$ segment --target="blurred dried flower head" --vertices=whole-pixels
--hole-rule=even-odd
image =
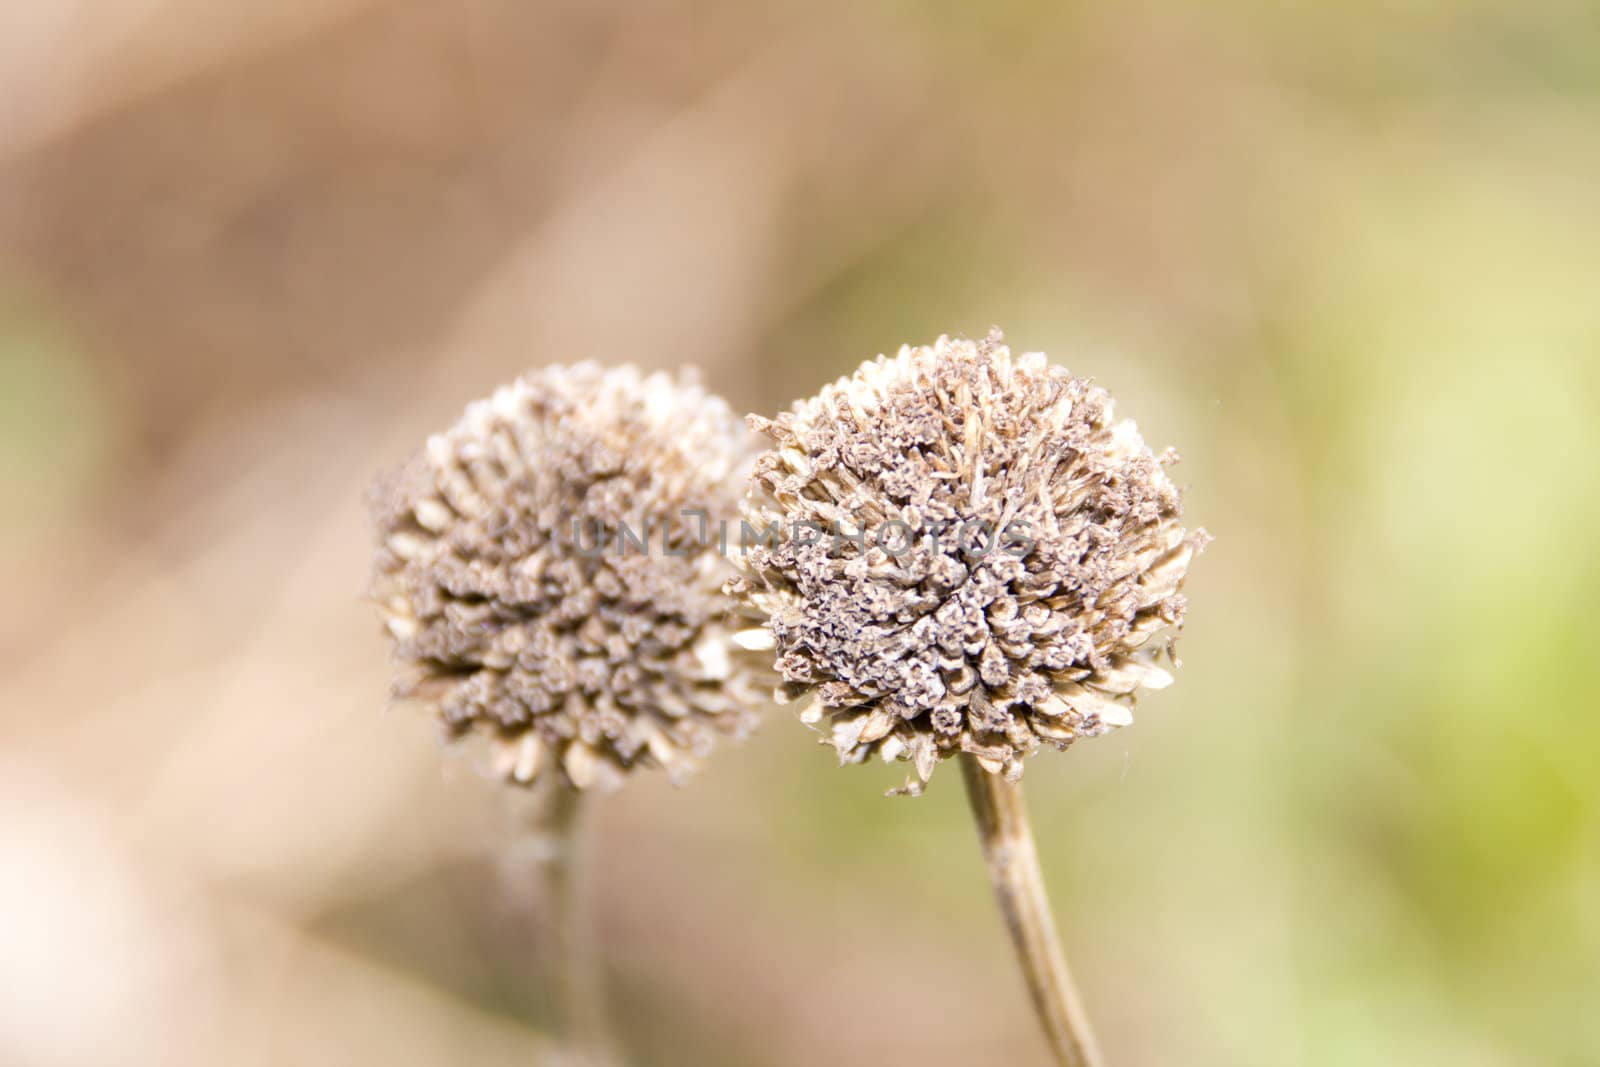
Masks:
[[[1153,457],[1132,421],[1115,421],[1108,393],[1030,353],[1014,358],[997,330],[980,342],[947,338],[870,362],[774,420],[749,420],[774,446],[757,460],[745,517],[753,530],[814,531],[780,541],[760,539],[737,559],[744,573],[728,586],[766,619],[765,631],[746,631],[741,642],[776,651],[781,700],[808,697],[802,719],[825,726],[842,762],[907,759],[915,769],[902,792],[920,794],[938,760],[967,751],[989,770],[1015,781],[1041,742],[1060,748],[1129,723],[1135,692],[1169,685],[1172,677],[1156,663],[1184,617],[1185,599],[1179,591],[1192,556],[1209,538],[1180,526],[1181,496],[1162,468],[1177,456]]]
[[[575,788],[616,785],[632,767],[659,764],[679,777],[722,736],[746,733],[772,679],[769,667],[731,642],[723,587],[731,567],[693,515],[731,515],[744,491],[751,437],[725,403],[687,379],[587,364],[541,369],[471,405],[455,427],[431,437],[420,454],[374,487],[373,513],[380,537],[373,586],[400,667],[395,693],[434,708],[452,739],[477,734],[489,738],[496,774],[525,785],[554,768]]]

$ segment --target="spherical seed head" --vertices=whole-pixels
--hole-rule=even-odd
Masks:
[[[539,370],[469,406],[461,420],[374,488],[373,511],[379,537],[373,588],[400,667],[395,694],[433,708],[451,737],[487,736],[498,775],[522,785],[554,772],[576,788],[616,785],[630,768],[658,764],[681,776],[719,735],[743,735],[772,683],[770,667],[731,642],[723,585],[732,571],[711,524],[735,512],[749,470],[750,435],[724,403],[685,378],[585,364]]]
[[[1137,690],[1167,686],[1172,677],[1156,663],[1185,615],[1181,585],[1191,559],[1209,537],[1182,528],[1180,493],[1161,468],[1176,455],[1153,456],[1131,421],[1115,421],[1108,393],[1031,353],[1014,358],[996,330],[981,342],[949,339],[879,358],[773,420],[749,420],[773,445],[757,462],[745,511],[749,545],[733,556],[743,573],[728,586],[765,620],[769,635],[744,636],[746,644],[772,644],[783,680],[779,700],[806,698],[802,718],[825,729],[842,762],[906,759],[915,769],[902,792],[919,793],[939,760],[963,752],[1014,781],[1041,742],[1058,748],[1128,723]]]

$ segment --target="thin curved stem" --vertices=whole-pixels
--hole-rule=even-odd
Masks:
[[[593,946],[586,880],[584,818],[588,805],[584,794],[557,783],[537,821],[539,877],[549,930],[550,957],[546,962],[547,973],[552,976],[557,1020],[568,1059],[572,1067],[613,1067],[621,1062],[614,1049],[604,1007],[601,979]]]
[[[1061,1067],[1103,1067],[1103,1062],[1083,1006],[1068,969],[1051,914],[1021,787],[985,770],[969,753],[959,756],[969,800],[996,898],[1021,966],[1023,976],[1054,1056]]]

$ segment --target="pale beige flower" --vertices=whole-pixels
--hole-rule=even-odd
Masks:
[[[770,668],[732,642],[723,584],[733,571],[698,516],[725,517],[736,510],[749,468],[750,435],[724,403],[687,378],[584,364],[538,370],[468,407],[462,419],[375,488],[373,509],[379,540],[372,591],[391,637],[399,670],[395,693],[434,709],[451,738],[487,737],[498,773],[510,782],[528,784],[553,767],[575,788],[614,785],[633,767],[658,764],[681,776],[722,736],[747,732],[771,682]]]
[[[1136,692],[1168,686],[1173,677],[1158,662],[1184,617],[1183,581],[1191,559],[1209,538],[1182,527],[1180,493],[1162,469],[1176,454],[1152,455],[1132,421],[1116,421],[1107,392],[1031,353],[1013,357],[997,330],[981,342],[949,339],[878,358],[775,419],[749,420],[773,445],[756,463],[744,516],[752,531],[765,532],[775,523],[784,537],[734,554],[744,573],[729,586],[765,625],[739,637],[749,647],[773,650],[782,676],[779,700],[805,699],[801,718],[825,731],[842,761],[910,760],[915,771],[903,791],[919,793],[939,760],[964,751],[1013,782],[1041,742],[1058,748],[1129,723]]]

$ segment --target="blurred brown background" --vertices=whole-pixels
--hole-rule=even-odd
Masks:
[[[1593,1064],[1600,1045],[1600,687],[1592,645],[1600,516],[1600,9],[1585,1],[1124,4],[540,2],[67,0],[0,13],[0,820],[0,1064],[524,1064],[541,1062],[547,1011],[537,923],[496,792],[438,751],[426,720],[385,708],[386,648],[365,603],[367,479],[523,367],[581,358],[699,367],[738,407],[770,412],[880,350],[991,326],[1110,387],[1155,445],[1181,445],[1191,514],[1219,538],[1195,568],[1181,684],[1143,703],[1136,727],[1034,764],[1028,779],[1061,924],[1113,1064],[1495,1066]],[[681,792],[656,775],[604,804],[597,854],[601,937],[616,1010],[639,1065],[1043,1064],[1043,1051],[999,933],[955,778],[942,773],[923,801],[882,800],[898,768],[843,771],[785,712]]]

